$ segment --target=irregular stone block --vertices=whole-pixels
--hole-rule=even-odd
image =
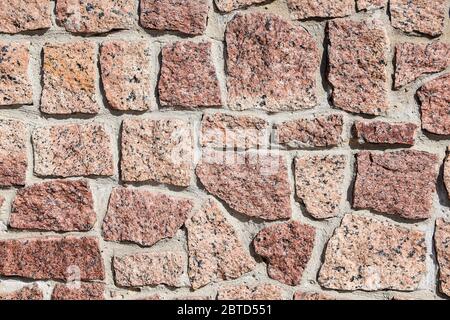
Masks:
[[[51,4],[50,0],[6,0],[0,2],[0,32],[12,34],[23,32],[49,28],[51,27]]]
[[[443,219],[436,219],[436,228],[434,238],[435,246],[437,255],[437,259],[439,267],[439,288],[442,293],[450,297],[450,224]]]
[[[56,284],[53,290],[51,297],[52,300],[104,300],[105,298],[104,293],[105,289],[105,285],[102,283],[78,283],[76,284]]]
[[[322,18],[329,18],[342,17],[347,16],[355,12],[355,5],[354,0],[286,0],[291,13],[291,16],[295,19]]]
[[[244,285],[240,285],[224,287],[219,289],[217,297],[218,300],[279,300],[283,300],[283,294],[281,288],[275,285],[269,284],[261,284],[256,286]]]
[[[416,133],[418,126],[412,123],[393,123],[378,121],[365,122],[363,121],[356,121],[355,124],[356,137],[358,138],[360,143],[383,144],[400,144],[413,146]]]
[[[27,130],[23,122],[10,119],[0,119],[0,186],[7,187],[17,185],[25,185],[27,165],[28,162],[26,149]]]

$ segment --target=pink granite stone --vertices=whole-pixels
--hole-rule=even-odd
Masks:
[[[369,122],[363,121],[355,121],[355,130],[356,136],[360,143],[383,144],[400,144],[412,146],[414,143],[416,133],[418,126],[412,123],[392,123],[380,121],[373,121]]]
[[[381,8],[382,8],[388,5],[388,0],[356,0],[357,4],[357,7],[359,11],[364,10],[369,10]]]
[[[342,17],[350,15],[355,12],[355,5],[354,0],[286,0],[291,13],[291,16],[295,19],[322,18],[329,18]]]
[[[73,284],[56,284],[53,290],[51,297],[52,300],[105,300],[105,285],[102,283],[75,283]]]
[[[240,301],[244,300],[283,300],[283,294],[281,288],[275,285],[271,284],[260,284],[256,286],[247,285],[243,284],[244,285],[239,285],[223,287],[218,290],[217,300],[238,300]]]
[[[294,293],[293,300],[308,300],[312,301],[327,300],[336,300],[331,296],[326,294],[314,292],[309,292],[297,291]]]
[[[215,3],[218,9],[223,12],[230,12],[236,9],[247,7],[251,5],[254,5],[261,4],[267,1],[268,0],[214,0]]]
[[[26,146],[27,134],[27,130],[24,123],[18,120],[6,119],[0,119],[0,186],[5,187],[19,185],[25,185],[27,165],[28,164]]]
[[[32,31],[42,29],[46,29],[51,27],[51,0],[2,0],[0,3],[0,33],[6,33],[13,34],[28,31]]]
[[[442,219],[436,219],[436,229],[434,237],[435,246],[437,255],[437,259],[439,267],[439,290],[444,294],[450,298],[450,223]]]
[[[34,285],[26,286],[18,290],[11,292],[0,292],[0,301],[3,300],[19,300],[17,301],[24,300],[22,301],[31,300],[43,300],[43,293],[42,291],[37,284],[32,284]]]

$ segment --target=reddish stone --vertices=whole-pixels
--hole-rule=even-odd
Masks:
[[[426,152],[411,150],[394,152],[376,153],[364,151],[357,154],[357,174],[354,189],[353,207],[360,209],[372,209],[382,213],[396,215],[408,219],[425,219],[431,217],[432,202],[437,176],[437,156]]]
[[[104,279],[104,268],[99,246],[98,239],[91,237],[77,237],[70,236],[66,237],[56,237],[0,240],[0,275],[11,277],[21,277],[39,280],[100,280]]]
[[[236,9],[246,7],[255,4],[260,4],[267,1],[268,0],[215,0],[215,3],[218,9],[223,12],[230,12]]]
[[[439,268],[439,288],[442,293],[450,297],[450,224],[443,219],[436,219],[436,229],[434,237],[436,251]]]
[[[26,286],[18,290],[13,292],[5,293],[0,292],[0,301],[3,300],[43,300],[43,293],[42,291],[37,284],[32,284],[34,285]]]
[[[418,126],[412,123],[393,123],[378,121],[365,122],[363,121],[356,121],[355,124],[356,137],[359,139],[360,143],[385,144],[396,144],[413,145],[414,143],[416,131]]]
[[[150,246],[162,239],[173,237],[183,224],[194,205],[192,201],[186,198],[171,196],[160,193],[134,189],[129,189],[120,187],[113,189],[110,197],[108,209],[103,225],[103,235],[106,240],[113,241],[130,241],[145,246]]]
[[[418,90],[417,95],[420,101],[421,105],[422,129],[423,129],[431,133],[442,135],[449,135],[450,133],[450,73],[449,73],[428,82]]]
[[[278,16],[264,13],[251,13],[247,14],[238,14],[228,23],[226,31],[226,61],[228,81],[229,107],[234,110],[260,109],[272,112],[297,110],[314,107],[317,103],[316,88],[316,73],[319,68],[319,53],[316,43],[306,30],[294,25]]]
[[[217,297],[218,300],[270,300],[283,300],[283,294],[281,288],[275,285],[269,284],[261,284],[256,286],[244,285],[240,285],[224,287],[219,289]]]
[[[57,180],[38,184],[18,190],[12,205],[10,220],[10,227],[18,229],[42,230],[51,231],[88,231],[94,226],[96,219],[92,194],[87,181],[83,180],[77,181]]]
[[[444,162],[443,178],[445,186],[446,187],[449,199],[450,199],[450,153],[450,147],[447,147],[447,155]]]
[[[356,0],[357,2],[357,7],[359,11],[364,10],[368,10],[382,8],[388,5],[388,0]]]
[[[347,16],[355,12],[355,5],[354,0],[286,0],[291,13],[291,16],[295,19],[322,18],[327,18],[342,17]]]
[[[224,152],[204,149],[202,159],[196,169],[197,175],[207,191],[223,200],[233,209],[250,217],[255,217],[268,220],[273,220],[291,217],[290,196],[291,190],[288,179],[288,171],[285,157],[271,152],[254,152],[250,151],[246,153]]]
[[[209,7],[209,0],[198,0],[194,1],[178,0],[140,0],[140,23],[145,28],[163,31],[177,31],[191,35],[198,35],[203,34],[206,29]]]
[[[26,142],[27,138],[27,131],[23,122],[15,120],[4,119],[0,119],[0,186],[5,187],[17,185],[24,185],[26,180],[27,160]]]
[[[51,4],[50,0],[2,0],[0,3],[0,32],[12,34],[27,31],[50,28],[51,26]]]
[[[300,284],[301,278],[304,270],[310,258],[314,246],[315,234],[315,229],[307,225],[303,225],[295,221],[269,226],[258,233],[253,242],[256,253],[264,258],[268,264],[268,273],[270,277],[283,283],[294,286]]]
[[[385,113],[389,105],[387,100],[388,80],[386,69],[387,61],[388,39],[381,21],[369,21],[337,20],[328,23],[329,48],[329,66],[328,79],[333,89],[332,94],[333,105],[348,112],[376,115]]]
[[[104,297],[105,285],[102,283],[75,283],[71,284],[56,284],[52,293],[51,299],[54,300],[103,300],[106,298]]]
[[[215,68],[211,55],[211,41],[198,43],[187,41],[180,41],[173,44],[165,46],[162,50],[162,61],[161,72],[158,86],[159,94],[159,99],[162,106],[180,107],[185,108],[207,107],[222,106],[221,92]]]
[[[334,298],[326,294],[313,292],[307,292],[297,291],[294,293],[293,300],[309,300],[313,301],[326,300],[335,300]]]

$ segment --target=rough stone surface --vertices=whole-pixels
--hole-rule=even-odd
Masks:
[[[327,300],[335,300],[334,298],[326,294],[319,293],[313,292],[307,292],[297,291],[294,293],[293,300],[308,300],[312,301]]]
[[[197,175],[207,191],[223,200],[233,209],[250,217],[255,217],[268,220],[287,218],[291,216],[290,196],[291,190],[288,180],[288,172],[285,157],[276,153],[266,152],[248,152],[244,154],[240,153],[204,150],[201,161],[196,169]]]
[[[434,134],[443,135],[449,135],[450,133],[450,73],[449,73],[428,82],[418,90],[417,95],[421,104],[422,129]]]
[[[411,291],[417,288],[426,271],[426,251],[425,234],[420,231],[399,227],[392,223],[353,214],[349,214],[343,217],[341,226],[337,228],[327,245],[324,262],[319,273],[319,283],[326,288],[340,290],[363,290],[367,291],[386,290],[392,290]]]
[[[304,204],[308,213],[316,219],[324,219],[336,216],[339,212],[340,205],[343,199],[344,187],[344,180],[345,170],[347,166],[348,158],[344,155],[326,155],[322,156],[301,156],[295,159],[295,170],[296,192],[297,196]]]
[[[50,0],[5,0],[0,2],[0,33],[7,33],[12,34],[22,32],[49,28],[51,25],[51,4]]]
[[[238,14],[228,23],[225,36],[226,42],[226,59],[229,102],[229,107],[236,110],[255,109],[260,109],[272,112],[297,110],[314,107],[317,103],[315,74],[319,66],[319,54],[317,46],[313,39],[305,29],[296,26],[276,15],[260,13],[251,13],[247,14]]]
[[[181,252],[158,252],[154,253],[139,253],[131,255],[119,257],[114,257],[113,262],[113,266],[116,284],[123,287],[129,287],[152,286],[163,284],[173,287],[180,286],[184,268],[186,263],[184,256]]]
[[[163,31],[176,31],[190,35],[199,35],[205,32],[207,25],[209,6],[209,0],[197,0],[193,1],[179,0],[140,0],[140,5],[141,9],[140,14],[140,23],[145,28]]]
[[[255,4],[260,4],[267,1],[268,0],[214,0],[215,3],[218,9],[223,12],[230,12],[236,9],[246,7]]]
[[[0,106],[7,106],[25,104],[32,104],[33,100],[33,95],[31,83],[28,74],[28,69],[30,57],[29,52],[29,43],[23,42],[10,42],[0,41]]]
[[[388,78],[386,69],[387,59],[388,40],[382,22],[377,20],[356,21],[348,20],[330,21],[328,25],[329,49],[329,66],[328,79],[332,87],[332,101],[335,106],[348,112],[378,115],[386,112],[389,105],[387,100]]]
[[[75,283],[70,285],[62,284],[56,284],[52,293],[51,298],[53,300],[103,300],[106,298],[104,297],[105,285],[102,283]]]
[[[173,118],[165,119],[130,119],[124,120],[122,127],[121,156],[121,174],[124,181],[134,182],[143,181],[149,181],[185,187],[190,184],[191,176],[193,169],[193,138],[191,125],[189,121]]]
[[[355,124],[356,137],[358,138],[360,143],[385,144],[393,144],[414,145],[415,137],[418,126],[412,123],[392,123],[380,121],[373,121],[369,122],[363,121],[356,121]]]
[[[376,153],[364,151],[357,154],[357,174],[354,189],[353,207],[360,209],[372,209],[378,212],[399,216],[408,219],[425,219],[431,217],[432,205],[432,197],[435,190],[437,175],[437,156],[423,151],[409,150],[396,152]]]
[[[88,231],[94,226],[96,219],[96,215],[93,206],[93,197],[87,181],[83,180],[75,181],[57,180],[37,184],[18,190],[12,204],[10,219],[10,227],[18,229],[40,230],[51,231]]]
[[[450,153],[450,146],[448,147],[447,148],[447,155],[444,162],[443,178],[445,186],[446,187],[449,199],[450,199]]]
[[[356,0],[358,10],[368,10],[382,8],[388,5],[388,0]]]
[[[0,186],[5,187],[17,185],[25,185],[27,165],[27,157],[26,147],[27,131],[23,122],[15,120],[5,119],[0,119]]]
[[[434,238],[438,264],[439,266],[439,288],[442,293],[450,297],[450,224],[443,219],[436,219],[436,229]]]
[[[224,280],[235,279],[255,268],[256,264],[244,247],[235,230],[225,217],[217,203],[211,198],[206,200],[201,209],[191,216],[186,223],[188,236],[189,266],[189,275],[193,289],[196,289],[218,280]]]
[[[162,106],[166,106],[186,108],[207,107],[222,106],[221,96],[221,92],[214,64],[212,60],[211,53],[212,44],[210,41],[206,42],[197,43],[189,41],[180,41],[173,44],[167,45],[162,50],[162,62],[160,78],[158,86],[159,95],[159,99]]]
[[[95,46],[93,42],[85,41],[78,41],[69,43],[55,44],[46,44],[43,49],[43,86],[41,100],[41,111],[48,114],[61,115],[78,113],[87,114],[96,114],[100,110],[96,100],[96,95],[95,80],[96,76],[95,69]]]
[[[26,286],[13,292],[6,293],[0,292],[0,301],[3,300],[43,300],[43,293],[41,289],[39,288],[37,284],[32,284],[34,285]]]
[[[103,235],[106,240],[115,241],[130,241],[145,246],[150,246],[162,239],[173,237],[185,222],[189,213],[193,207],[193,201],[185,198],[166,195],[161,193],[134,189],[129,189],[120,187],[113,189],[109,202],[108,210],[103,225]]]
[[[205,114],[202,119],[201,126],[201,143],[203,147],[214,148],[224,148],[233,150],[235,148],[242,149],[257,148],[267,146],[269,141],[269,125],[268,121],[262,118],[253,116],[237,115],[222,113],[216,113],[212,114]]]
[[[343,126],[344,124],[342,115],[334,114],[326,116],[320,116],[313,118],[303,118],[286,121],[276,125],[276,142],[287,146],[293,148],[329,147],[333,147],[338,145],[342,139]]]
[[[301,278],[304,270],[310,258],[314,246],[315,236],[315,229],[307,225],[304,225],[296,221],[289,222],[269,226],[258,233],[253,242],[256,253],[264,258],[268,264],[268,275],[272,278],[286,284],[294,286],[300,284]]]
[[[390,0],[390,11],[391,23],[393,27],[408,33],[416,32],[432,36],[438,36],[442,34],[444,27],[444,19],[447,14],[448,16],[448,9],[446,5],[446,0],[433,0],[432,5],[429,0]]]
[[[69,280],[75,277],[80,280],[102,280],[104,277],[104,270],[103,261],[100,252],[98,240],[93,237],[79,237],[70,236],[66,237],[31,238],[23,239],[0,240],[0,275],[10,277],[21,277],[39,280]]]
[[[275,285],[271,284],[261,284],[256,286],[244,285],[240,285],[224,287],[219,289],[217,297],[218,300],[282,300],[283,296],[281,288]]]
[[[114,169],[110,138],[103,125],[92,123],[87,124],[67,124],[41,127],[36,129],[33,133],[34,159],[35,163],[34,170],[35,174],[42,176],[59,176],[63,177],[76,176],[87,176],[91,175],[104,176],[108,176],[113,175]]]
[[[58,0],[56,3],[56,14],[57,22],[64,27],[67,31],[77,33],[102,33],[117,29],[129,29],[133,24],[134,20],[135,4],[135,0],[117,0],[113,1],[107,0]]]
[[[124,111],[143,111],[152,108],[151,97],[151,74],[150,49],[147,43],[143,41],[134,42],[117,40],[118,41],[109,41],[102,44],[100,52],[100,57],[101,77],[105,95],[109,105],[112,109]]]
[[[347,16],[355,12],[355,5],[354,0],[286,0],[291,13],[291,16],[295,19],[322,18],[327,18],[342,17]]]
[[[445,70],[450,64],[450,44],[441,42],[434,42],[427,44],[405,43],[397,44],[395,48],[395,88],[398,89],[413,82],[420,77],[427,74],[439,72]]]

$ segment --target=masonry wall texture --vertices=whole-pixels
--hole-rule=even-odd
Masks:
[[[35,0],[0,0],[0,300],[85,299],[281,299],[293,300],[396,299],[450,299],[450,151],[450,0]]]

